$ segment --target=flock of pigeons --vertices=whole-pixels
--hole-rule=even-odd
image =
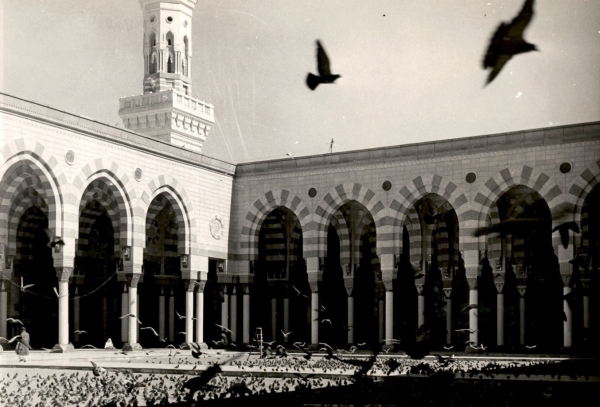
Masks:
[[[534,13],[533,8],[534,4],[534,0],[526,0],[519,14],[509,23],[502,22],[494,33],[490,41],[482,63],[483,69],[491,69],[486,81],[486,85],[493,81],[498,75],[503,68],[513,56],[524,53],[538,50],[536,46],[526,41],[523,36],[525,30],[531,21]],[[306,84],[312,91],[320,84],[334,83],[341,75],[331,73],[330,61],[320,41],[317,39],[317,64],[318,76],[308,72],[306,79]]]
[[[176,374],[134,373],[133,369],[115,368],[92,361],[89,369],[62,373],[50,370],[46,373],[38,370],[34,374],[8,373],[0,378],[0,400],[10,400],[16,406],[79,406],[198,405],[208,401],[242,397],[260,396],[278,393],[295,392],[299,394],[317,389],[347,386],[370,385],[380,377],[408,377],[437,379],[436,383],[458,378],[493,379],[502,377],[507,380],[514,379],[521,375],[533,376],[542,373],[546,365],[553,362],[536,360],[506,361],[472,360],[438,356],[434,359],[415,360],[391,358],[374,354],[364,357],[342,355],[332,358],[329,351],[324,355],[307,359],[303,356],[291,355],[265,358],[257,357],[251,359],[244,353],[223,356],[219,363],[206,363],[199,359],[208,358],[214,361],[214,355],[196,354],[192,351],[191,355],[180,355],[176,361],[170,355],[169,360],[180,371]],[[155,363],[158,358],[146,358],[146,363]],[[231,371],[237,374],[227,374]]]

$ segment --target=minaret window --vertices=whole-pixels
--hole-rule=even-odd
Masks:
[[[173,68],[172,58],[171,55],[169,55],[167,63],[167,72],[170,73],[174,73]]]
[[[150,69],[150,74],[153,74],[157,72],[157,57],[156,52],[153,52],[151,56]]]

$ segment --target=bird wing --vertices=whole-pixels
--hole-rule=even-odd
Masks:
[[[534,12],[533,10],[534,0],[526,0],[521,10],[517,16],[510,23],[508,31],[507,36],[513,39],[522,40],[524,30],[526,29],[530,22],[533,16]]]
[[[320,76],[331,76],[330,67],[330,62],[328,57],[326,53],[319,40],[317,40],[317,65],[318,71]]]

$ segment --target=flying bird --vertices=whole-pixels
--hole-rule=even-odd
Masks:
[[[95,362],[91,361],[90,362],[93,366],[93,371],[92,369],[94,376],[96,376],[97,377],[106,372],[106,369],[97,365]]]
[[[519,14],[509,23],[502,22],[493,35],[488,46],[483,62],[483,69],[492,68],[486,81],[486,85],[493,81],[510,59],[515,55],[532,51],[538,51],[537,47],[533,44],[526,42],[523,37],[524,30],[527,28],[534,14],[533,8],[534,0],[526,0]]]
[[[319,40],[316,41],[317,47],[317,69],[319,74],[318,76],[308,72],[306,79],[306,84],[311,90],[315,90],[318,85],[322,83],[334,83],[336,79],[340,78],[342,76],[335,74],[331,74],[330,66],[330,62],[328,57]]]
[[[21,286],[20,288],[22,292],[25,292],[27,288],[29,288],[31,287],[35,285],[33,284],[24,285],[23,281],[23,277],[21,275]]]
[[[47,244],[48,247],[53,248],[57,245],[64,246],[65,242],[60,238],[52,235],[49,229],[45,228],[44,230],[49,239],[49,241]]]
[[[295,159],[295,158],[291,153],[287,153],[285,154],[291,158],[291,159]]]
[[[301,291],[293,285],[292,286],[292,287],[296,293],[297,296],[301,296],[307,298],[307,299],[310,298],[306,295],[301,293]]]
[[[559,225],[553,228],[552,231],[553,233],[558,230],[560,234],[561,242],[564,248],[567,248],[569,243],[569,229],[578,234],[580,233],[579,227],[575,221],[569,221],[571,222],[566,222]]]
[[[469,305],[463,308],[461,312],[463,313],[472,309],[476,309],[478,308],[478,304],[469,304]]]
[[[139,324],[141,325],[142,323],[136,316],[135,314],[129,313],[125,315],[124,315],[118,318],[122,319],[128,316],[132,318],[136,318]]]
[[[75,330],[74,333],[77,334],[83,334],[87,333],[87,331],[83,330]]]
[[[12,323],[20,323],[18,324],[24,325],[19,319],[13,318],[7,318],[7,322]]]
[[[176,313],[179,319],[185,319],[185,318],[184,314],[183,316],[176,311]]]
[[[57,297],[57,298],[61,298],[67,296],[66,294],[61,295],[63,296],[59,295],[59,294],[56,288],[57,287],[53,287],[53,289]]]
[[[287,337],[293,332],[289,332],[285,333],[282,329],[281,332],[282,333],[284,337]]]

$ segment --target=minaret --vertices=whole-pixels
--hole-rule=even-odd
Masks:
[[[154,138],[166,141],[176,146],[199,152],[214,121],[214,109],[212,105],[192,97],[191,63],[192,59],[192,16],[197,0],[139,0],[143,11],[144,27],[143,53],[144,57],[144,79],[143,83],[144,93],[140,95],[121,98],[119,114],[126,128]]]

